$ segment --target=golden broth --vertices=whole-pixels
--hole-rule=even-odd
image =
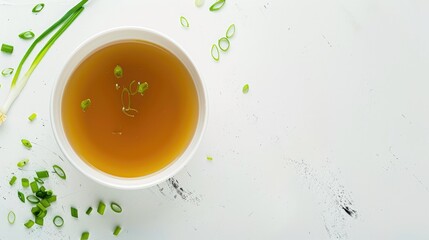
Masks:
[[[165,167],[178,157],[185,149],[193,137],[197,123],[198,113],[198,98],[194,83],[187,69],[177,57],[166,49],[152,43],[141,41],[121,41],[101,48],[85,59],[75,70],[66,85],[62,101],[62,120],[66,135],[72,147],[80,157],[96,168],[111,175],[122,177],[141,177],[158,171]],[[137,82],[145,82],[149,83],[149,88],[143,95],[137,94],[131,97],[131,107],[138,110],[138,113],[130,112],[134,117],[127,116],[122,110],[121,94],[124,87],[128,88],[133,80]],[[118,79],[112,72],[117,64],[123,68],[123,77]],[[91,104],[85,112],[79,104],[85,99],[91,99]],[[133,84],[132,89],[136,88],[138,84]]]

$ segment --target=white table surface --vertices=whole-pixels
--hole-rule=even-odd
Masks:
[[[79,239],[82,231],[89,231],[92,239],[114,239],[112,232],[115,225],[120,224],[124,230],[117,239],[429,239],[429,173],[429,70],[429,2],[422,0],[407,1],[395,0],[294,0],[229,0],[221,11],[214,13],[207,10],[212,0],[206,0],[202,8],[195,7],[193,0],[129,0],[125,1],[91,0],[82,14],[54,45],[34,73],[21,95],[12,107],[7,121],[0,129],[0,239]],[[101,186],[81,174],[69,163],[60,159],[61,153],[54,139],[49,116],[50,99],[52,88],[65,62],[80,43],[96,33],[115,27],[128,25],[152,28],[173,38],[189,53],[199,69],[208,89],[210,111],[207,130],[200,147],[191,162],[175,177],[183,191],[177,190],[169,183],[138,191],[120,191]],[[19,33],[30,29],[38,35],[78,1],[45,1],[45,9],[37,15],[30,13],[37,0],[0,0],[0,43],[10,43],[16,47],[12,56],[0,53],[0,69],[16,66],[30,43],[17,38]],[[35,170],[50,168],[53,164],[60,164],[69,175],[66,182],[52,176],[46,184],[58,194],[58,201],[51,207],[44,226],[27,230],[22,224],[31,217],[30,203],[22,204],[16,194],[20,184],[10,187],[8,181],[14,172],[18,177],[33,176]],[[221,37],[230,23],[236,23],[237,30],[228,53],[222,53],[220,63],[214,62],[210,55],[211,44]],[[99,200],[119,202],[124,207],[124,213],[86,216],[84,212],[89,205],[95,207]],[[11,78],[0,77],[0,101],[4,102]],[[51,219],[57,213],[64,217],[65,224],[60,230],[53,226]],[[31,162],[23,171],[17,170],[16,163],[27,156]],[[29,151],[21,147],[20,138],[27,138],[33,142],[33,149]],[[11,209],[18,215],[14,226],[7,223],[6,216]],[[186,16],[192,26],[184,30],[178,22],[181,15]],[[70,205],[80,209],[80,219],[72,219],[69,212]],[[250,92],[245,96],[240,90],[245,83],[250,84]],[[39,117],[31,124],[26,117],[34,111]],[[349,216],[343,208],[353,211]],[[213,161],[205,160],[212,155]]]

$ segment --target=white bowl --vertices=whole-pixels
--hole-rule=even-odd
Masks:
[[[174,175],[183,168],[192,157],[200,142],[207,123],[207,105],[205,88],[203,83],[194,64],[182,48],[176,43],[168,37],[153,30],[137,27],[119,27],[99,33],[83,43],[75,50],[63,69],[54,87],[51,100],[51,119],[55,137],[62,151],[66,157],[77,169],[90,178],[104,185],[120,189],[139,189],[152,186],[166,180]],[[101,171],[95,168],[79,157],[70,144],[63,128],[62,117],[62,98],[65,87],[71,75],[79,64],[88,56],[100,48],[113,42],[121,41],[124,40],[142,40],[155,43],[165,48],[177,56],[186,67],[191,75],[195,85],[198,96],[199,113],[198,120],[194,135],[191,141],[183,153],[174,160],[167,166],[159,171],[142,177],[134,178],[124,178],[111,175]]]

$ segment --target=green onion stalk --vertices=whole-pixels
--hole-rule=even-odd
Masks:
[[[84,9],[83,5],[89,0],[81,0],[77,5],[72,8],[60,19],[45,31],[37,38],[34,41],[27,51],[19,64],[12,81],[8,96],[5,102],[0,108],[0,125],[6,120],[7,114],[11,106],[15,100],[19,95],[25,86],[32,73],[55,42],[65,31],[74,21],[80,14]],[[59,26],[61,26],[57,31],[47,42],[37,55],[27,71],[22,78],[18,79],[20,73],[23,65],[25,61],[28,57],[37,44]]]

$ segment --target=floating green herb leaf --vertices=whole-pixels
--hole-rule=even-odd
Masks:
[[[218,1],[214,3],[214,4],[210,6],[209,10],[212,11],[217,11],[221,9],[224,5],[226,1],[227,0],[218,0]]]
[[[26,40],[28,40],[34,38],[35,34],[31,31],[27,31],[23,32],[20,34],[19,35],[20,38]]]
[[[82,101],[80,105],[82,110],[85,112],[91,104],[91,100],[90,99],[86,99]]]
[[[117,79],[118,77],[118,79],[123,77],[123,70],[121,66],[120,65],[116,65],[116,67],[114,69],[114,74]]]
[[[180,22],[183,27],[185,28],[189,28],[190,25],[189,24],[188,20],[183,16],[180,17]]]
[[[35,5],[33,9],[32,10],[33,13],[37,13],[41,11],[42,11],[43,7],[44,9],[45,4],[44,3],[40,3],[36,5]]]
[[[144,93],[147,89],[148,91],[149,86],[147,82],[143,82],[145,83],[140,83],[138,84],[138,88],[137,92],[141,94],[142,95],[144,95]]]
[[[12,68],[6,68],[2,70],[2,75],[5,77],[9,76],[13,73],[14,69]]]

